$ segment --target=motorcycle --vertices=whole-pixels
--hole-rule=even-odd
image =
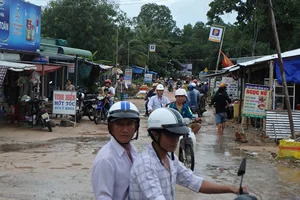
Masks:
[[[106,121],[107,117],[107,115],[109,108],[108,109],[109,102],[108,97],[100,96],[98,96],[97,99],[97,105],[94,116],[94,120],[95,124],[98,124],[102,121],[100,120]]]
[[[97,104],[96,98],[94,94],[89,94],[85,95],[85,96],[83,100],[82,111],[82,116],[87,116],[91,121],[95,121],[94,120],[95,111],[97,106],[96,102]]]
[[[79,91],[77,94],[76,103],[76,116],[72,115],[71,114],[72,120],[75,120],[76,117],[76,121],[78,124],[84,115],[82,108],[83,108],[83,105],[84,95],[85,97],[84,93],[83,93]]]
[[[243,178],[246,171],[246,158],[243,158],[238,171],[237,175],[242,177],[241,178],[241,179],[239,191],[239,196],[233,200],[256,200],[258,199],[254,196],[244,192],[242,186]]]
[[[31,124],[33,128],[33,126],[38,126],[47,127],[49,132],[52,132],[51,120],[47,111],[43,105],[42,102],[46,101],[44,100],[38,99],[36,98],[32,100],[31,99],[28,95],[26,98],[25,96],[24,102],[29,103],[31,106],[31,115],[27,121],[27,123]]]
[[[188,168],[189,168],[193,171],[194,170],[195,162],[195,157],[194,153],[196,149],[196,139],[195,135],[192,131],[190,127],[189,129],[189,134],[187,135],[181,136],[179,139],[178,147],[176,149],[175,153],[178,157],[181,162]],[[191,123],[190,119],[186,118],[184,118],[184,120],[186,124],[190,124]]]
[[[206,99],[205,101],[206,95],[202,93],[200,93],[199,106],[199,116],[203,116],[203,113],[206,112],[205,106],[206,104]]]

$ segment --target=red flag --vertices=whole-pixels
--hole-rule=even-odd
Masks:
[[[225,68],[231,66],[233,66],[234,65],[228,57],[221,51],[222,55],[223,55],[222,66]]]

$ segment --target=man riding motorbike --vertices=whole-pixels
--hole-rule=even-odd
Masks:
[[[175,185],[178,184],[197,192],[209,194],[232,193],[238,194],[240,188],[236,187],[218,184],[204,180],[203,178],[195,175],[192,171],[188,169],[179,161],[177,156],[173,153],[178,145],[179,137],[189,133],[189,130],[183,121],[183,119],[179,112],[170,108],[158,108],[152,112],[148,119],[148,131],[151,137],[152,142],[149,146],[135,161],[131,169],[130,178],[129,195],[131,200],[162,199],[175,200]],[[244,191],[247,192],[246,188]]]

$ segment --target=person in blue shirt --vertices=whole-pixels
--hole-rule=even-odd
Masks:
[[[187,97],[187,93],[186,93],[185,89],[180,88],[175,91],[175,95],[176,101],[169,104],[168,107],[177,110],[182,116],[184,118],[196,119],[196,121],[199,121],[201,119],[198,117],[196,118],[193,114],[190,108],[186,102]]]

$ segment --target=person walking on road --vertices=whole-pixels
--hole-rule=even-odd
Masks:
[[[148,108],[148,104],[149,100],[151,97],[156,95],[155,90],[156,92],[156,89],[157,83],[153,83],[151,91],[150,89],[149,91],[145,97],[145,111],[146,109],[145,114],[144,116],[148,116],[149,115]]]
[[[123,101],[124,99],[124,95],[126,91],[128,88],[127,84],[124,80],[124,78],[123,74],[120,74],[119,76],[119,80],[117,82],[115,86],[115,90],[117,95],[117,97],[119,101]]]
[[[219,87],[218,91],[217,92],[214,96],[211,102],[210,106],[213,106],[211,105],[215,104],[216,114],[215,113],[216,118],[216,122],[218,129],[218,134],[219,136],[223,135],[223,134],[225,127],[225,123],[227,119],[226,109],[227,107],[231,102],[231,101],[228,96],[224,93],[225,87]]]
[[[136,158],[137,154],[134,148],[130,143],[131,140],[138,139],[138,132],[140,120],[139,115],[139,111],[135,105],[126,101],[119,101],[110,108],[108,112],[108,130],[111,136],[112,136],[109,142],[100,149],[93,163],[92,175],[91,179],[93,192],[96,200],[108,199],[111,200],[118,199],[127,200],[129,195],[130,170],[132,166],[133,162]],[[132,136],[136,133],[135,137]]]
[[[156,95],[151,97],[148,103],[148,112],[150,113],[157,109],[157,108],[166,107],[170,102],[171,101],[167,97],[163,95],[164,91],[164,86],[162,84],[158,84],[156,88],[157,93]]]
[[[222,185],[207,181],[200,177],[195,175],[191,170],[186,168],[183,163],[181,163],[176,155],[174,155],[174,152],[177,147],[180,136],[188,134],[189,130],[183,121],[183,119],[179,112],[170,108],[159,108],[151,113],[148,119],[148,131],[151,137],[152,142],[146,150],[135,160],[130,173],[130,184],[129,188],[130,194],[130,200],[154,200],[158,199],[165,200],[172,200],[176,199],[175,194],[175,185],[178,184],[197,192],[209,194],[230,193],[238,194],[240,188],[226,185]],[[244,191],[247,192],[246,187]]]

